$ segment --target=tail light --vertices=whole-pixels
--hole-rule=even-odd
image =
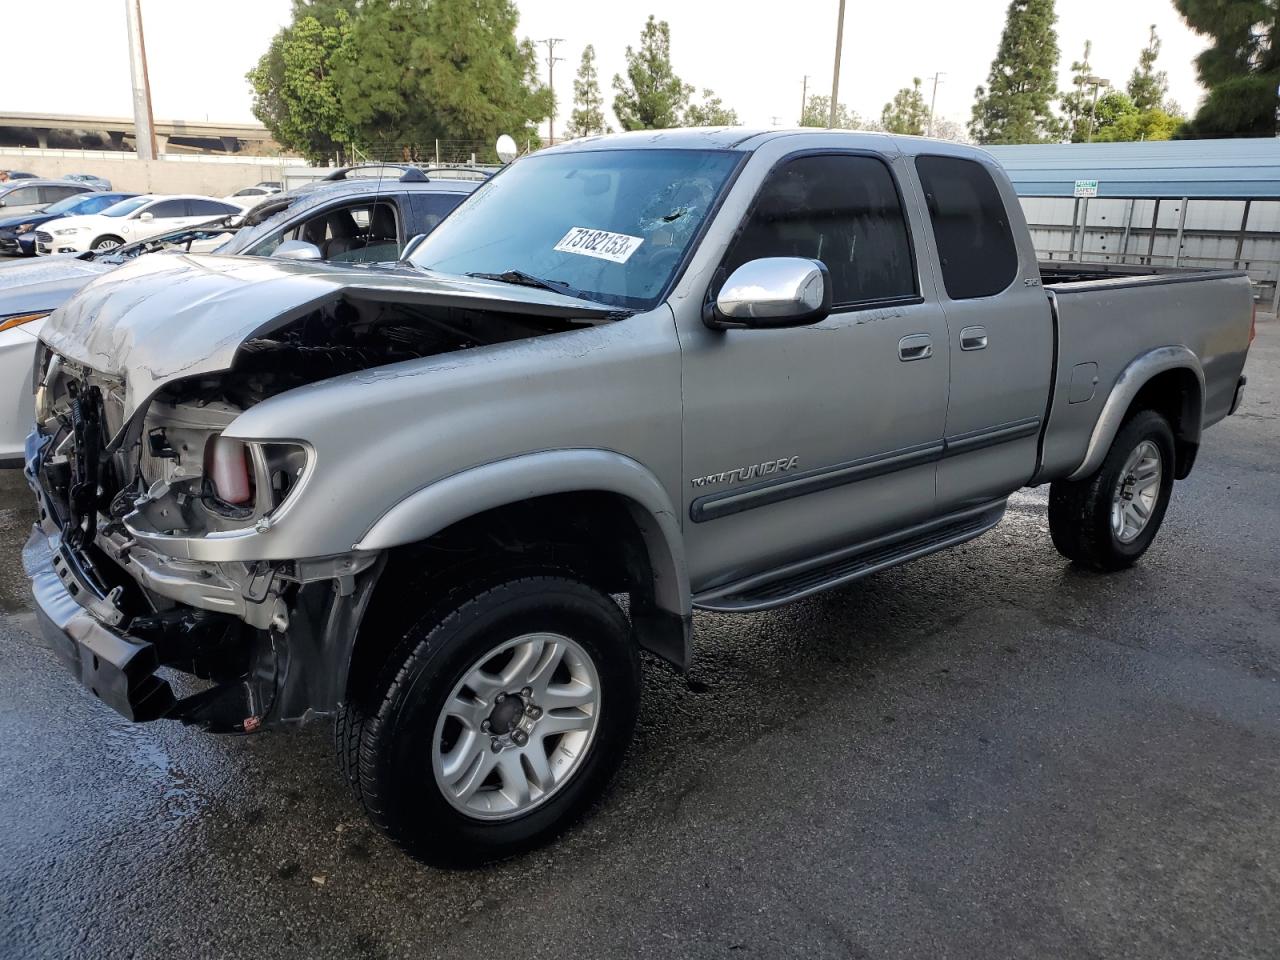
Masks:
[[[214,496],[224,503],[236,506],[243,506],[253,501],[254,487],[247,449],[244,443],[218,435],[210,438],[206,444],[204,455],[204,474],[211,486]]]
[[[1253,304],[1252,313],[1251,326],[1249,338],[1249,345],[1251,346],[1256,337],[1257,305],[1256,303]]]

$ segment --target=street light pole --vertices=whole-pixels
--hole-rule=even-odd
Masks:
[[[1112,83],[1107,79],[1092,74],[1083,78],[1083,84],[1093,86],[1093,94],[1091,103],[1089,124],[1086,142],[1091,144],[1096,122],[1096,108],[1099,92],[1102,87],[1110,87]]]
[[[152,110],[140,5],[140,0],[125,0],[129,45],[136,151],[140,160],[155,160],[158,153]]]
[[[933,136],[937,89],[941,79],[946,73],[939,71],[931,78],[933,82],[926,136]]]
[[[802,107],[798,124],[802,127],[804,124],[804,118],[807,107],[807,85],[808,75],[804,75],[802,82]]]
[[[845,14],[845,0],[839,0],[833,79],[829,118],[829,127],[835,128],[838,105],[838,95],[841,60],[843,31]]]
[[[554,51],[556,44],[564,42],[563,38],[549,38],[539,41],[547,46],[548,83],[552,98],[548,129],[548,145],[554,145],[554,122],[556,107],[554,88],[554,63],[563,60],[564,58],[554,56]]]

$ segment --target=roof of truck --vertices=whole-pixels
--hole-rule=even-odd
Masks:
[[[709,127],[635,131],[579,138],[558,144],[545,152],[624,148],[633,149],[655,148],[724,150],[731,149],[750,151],[771,140],[788,137],[822,138],[827,137],[859,141],[868,146],[879,144],[888,152],[919,153],[923,144],[943,152],[981,155],[981,148],[952,142],[901,136],[882,132],[804,127],[788,128]]]

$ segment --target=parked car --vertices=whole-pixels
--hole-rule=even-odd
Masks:
[[[1097,280],[1042,275],[1018,200],[1003,170],[982,150],[953,143],[833,131],[754,133],[737,128],[619,135],[560,145],[516,161],[392,266],[351,266],[212,257],[144,257],[81,290],[41,330],[36,414],[25,466],[43,518],[23,552],[46,640],[95,696],[133,721],[166,717],[237,734],[332,716],[339,764],[375,824],[417,857],[451,864],[508,855],[545,840],[591,805],[622,758],[639,710],[641,648],[686,668],[693,610],[761,611],[978,536],[999,522],[1013,490],[1048,482],[1052,542],[1073,563],[1108,572],[1137,562],[1158,532],[1176,482],[1193,468],[1203,431],[1237,409],[1252,332],[1251,286],[1243,271]],[[158,668],[210,678],[199,693],[179,699]]]
[[[35,174],[27,172],[15,170],[8,170],[0,169],[0,183],[20,179],[32,179],[37,178]]]
[[[215,198],[185,195],[171,196],[143,195],[121,202],[95,215],[66,218],[46,230],[38,230],[36,234],[36,250],[39,255],[111,250],[129,241],[144,239],[221,216],[244,213],[241,207]]]
[[[63,179],[86,184],[97,190],[104,191],[109,191],[113,188],[111,182],[105,178],[93,174],[81,173],[66,174]]]
[[[108,250],[50,256],[6,268],[0,278],[0,350],[0,465],[21,466],[23,443],[34,417],[30,393],[36,338],[48,315],[93,279],[114,270],[140,256],[165,250],[286,258],[330,256],[353,263],[379,256],[394,260],[413,237],[428,233],[477,186],[474,182],[450,181],[381,184],[354,180],[300,196],[281,194],[247,214],[236,214]],[[378,234],[394,230],[394,245]]]
[[[35,229],[52,221],[71,216],[96,214],[121,201],[132,198],[137,194],[92,191],[75,194],[50,205],[35,213],[0,217],[0,255],[35,255]]]
[[[86,185],[54,180],[46,180],[35,178],[22,178],[0,183],[0,216],[7,217],[36,212],[51,204],[71,196],[91,192],[92,188]]]

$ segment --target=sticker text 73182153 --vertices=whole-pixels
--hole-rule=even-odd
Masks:
[[[553,249],[559,252],[572,253],[606,260],[617,263],[625,263],[643,242],[643,238],[601,230],[582,227],[572,227]]]

